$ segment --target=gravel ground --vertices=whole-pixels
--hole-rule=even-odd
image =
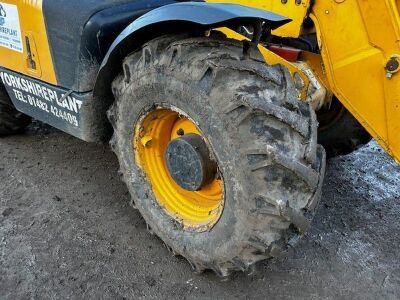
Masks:
[[[0,139],[0,285],[0,299],[73,299],[192,298],[337,299],[400,299],[400,168],[373,142],[351,155],[329,160],[322,203],[311,230],[295,249],[284,258],[260,264],[256,273],[250,276],[238,272],[228,281],[222,281],[210,272],[200,275],[193,274],[188,263],[181,258],[172,256],[161,241],[147,232],[145,223],[138,213],[128,206],[129,195],[126,188],[119,178],[117,160],[107,146],[88,144],[55,130],[37,125],[31,127],[25,135]]]

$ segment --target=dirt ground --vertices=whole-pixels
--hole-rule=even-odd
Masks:
[[[138,213],[128,206],[129,195],[126,188],[119,178],[117,160],[107,146],[88,144],[55,130],[36,124],[23,136],[0,138],[0,299],[73,299],[200,298],[327,299],[400,299],[400,168],[398,168],[374,141],[352,155],[329,160],[322,202],[313,227],[297,248],[285,258],[259,264],[258,272],[251,276],[239,273],[228,281],[222,281],[210,272],[200,275],[193,274],[188,263],[181,258],[172,256],[161,241],[147,232],[145,223]]]

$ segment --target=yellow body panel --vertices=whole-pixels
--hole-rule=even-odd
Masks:
[[[52,84],[57,84],[56,77],[51,54],[49,47],[44,19],[42,11],[42,0],[0,0],[1,3],[6,3],[16,5],[18,9],[23,47],[23,53],[0,46],[0,65],[11,70],[31,76]],[[32,58],[34,62],[34,67],[28,62],[27,37],[29,40]]]
[[[262,9],[273,12],[292,19],[293,21],[275,30],[273,33],[280,36],[285,37],[298,37],[301,33],[303,21],[308,11],[310,4],[310,0],[290,0],[286,1],[276,0],[206,0],[206,2],[229,3],[234,3],[243,5]]]
[[[369,1],[362,0],[354,1],[316,1],[312,11],[321,43],[321,51],[330,87],[334,93],[346,107],[363,125],[388,153],[400,162],[400,74],[388,74],[385,67],[390,58],[400,55],[399,43],[400,39],[400,20],[397,6],[395,0]]]

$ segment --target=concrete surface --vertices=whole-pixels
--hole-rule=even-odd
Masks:
[[[24,136],[0,138],[0,299],[96,299],[179,298],[326,299],[400,299],[400,170],[374,142],[351,155],[329,160],[323,199],[312,229],[296,248],[285,258],[260,264],[258,272],[251,276],[239,273],[224,283],[210,272],[200,275],[193,274],[188,263],[180,257],[172,257],[161,241],[147,232],[145,224],[138,212],[128,206],[129,195],[125,186],[119,179],[117,161],[107,146],[88,144],[55,130],[35,124]]]

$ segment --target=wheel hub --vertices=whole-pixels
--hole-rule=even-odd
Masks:
[[[210,154],[207,145],[200,135],[194,134],[189,134],[180,137],[169,142],[165,153],[167,165],[170,175],[179,186],[188,191],[198,191],[204,186],[208,184],[215,178],[216,168],[216,163],[210,158]]]
[[[160,205],[170,216],[183,225],[186,230],[205,231],[212,227],[219,219],[222,213],[224,205],[224,184],[222,176],[217,172],[218,168],[211,145],[201,131],[194,122],[180,113],[166,108],[158,108],[147,113],[141,121],[136,125],[133,143],[136,163],[145,173],[151,185],[156,200]]]

